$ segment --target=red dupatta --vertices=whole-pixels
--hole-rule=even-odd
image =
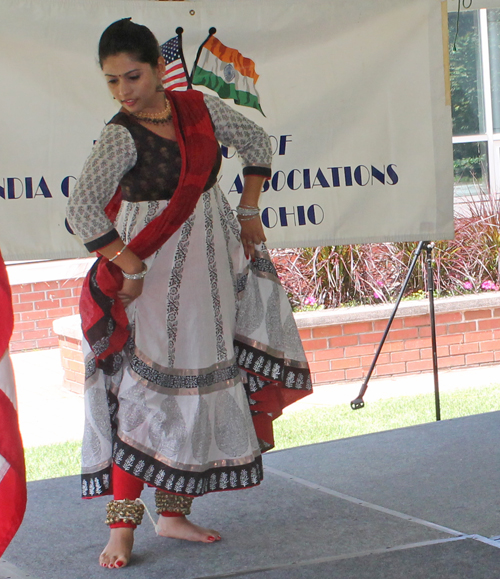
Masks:
[[[218,148],[210,116],[204,102],[203,93],[194,90],[178,93],[165,91],[172,106],[173,122],[180,150],[182,165],[179,183],[168,205],[161,214],[154,219],[127,245],[140,259],[144,259],[156,252],[187,219],[192,213],[204,189],[216,161]],[[128,318],[123,304],[117,297],[117,292],[121,289],[123,278],[121,269],[104,258],[100,258],[88,273],[83,286],[80,302],[80,310],[83,332],[97,359],[98,366],[110,374],[116,371],[115,357],[123,348],[129,337]],[[112,222],[115,218],[121,204],[121,192],[119,187],[117,192],[106,208],[106,213]]]

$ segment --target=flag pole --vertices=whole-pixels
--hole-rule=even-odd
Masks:
[[[194,63],[189,80],[190,85],[194,76],[194,72],[198,63],[202,50],[207,41],[214,35],[217,31],[215,27],[211,27],[209,30],[209,34],[207,38],[203,41],[198,50]]]
[[[189,75],[183,51],[182,42],[183,27],[179,27],[176,29],[176,33],[178,37],[178,41],[179,49],[181,60],[188,83],[188,90],[192,88],[191,79]]]

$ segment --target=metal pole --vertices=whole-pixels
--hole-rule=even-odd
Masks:
[[[432,261],[432,250],[434,247],[434,243],[427,242],[426,249],[426,254],[428,289],[430,312],[431,331],[432,353],[433,368],[436,416],[436,421],[441,421],[438,369],[437,347],[434,302],[434,287]]]
[[[393,311],[386,328],[370,368],[359,393],[357,398],[350,403],[352,409],[356,410],[364,407],[364,403],[363,398],[368,387],[368,383],[370,379],[386,339],[400,303],[403,297],[417,261],[425,244],[431,243],[427,242],[421,241],[416,249],[406,277],[401,289]]]

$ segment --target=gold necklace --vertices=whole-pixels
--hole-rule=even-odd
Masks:
[[[141,121],[150,123],[155,124],[165,124],[171,121],[172,117],[172,114],[170,102],[167,99],[165,102],[165,109],[158,113],[149,114],[147,113],[130,113],[133,117]]]

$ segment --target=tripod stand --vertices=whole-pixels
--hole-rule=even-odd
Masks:
[[[359,393],[357,398],[351,402],[351,409],[356,410],[364,407],[364,403],[363,398],[367,390],[369,381],[373,372],[395,316],[418,259],[424,246],[426,250],[426,264],[428,284],[428,291],[430,311],[432,354],[434,381],[434,385],[436,416],[436,421],[441,420],[438,372],[437,354],[436,331],[434,303],[434,287],[432,263],[432,251],[434,243],[426,241],[421,241],[416,249],[407,274],[394,308],[370,368]]]

